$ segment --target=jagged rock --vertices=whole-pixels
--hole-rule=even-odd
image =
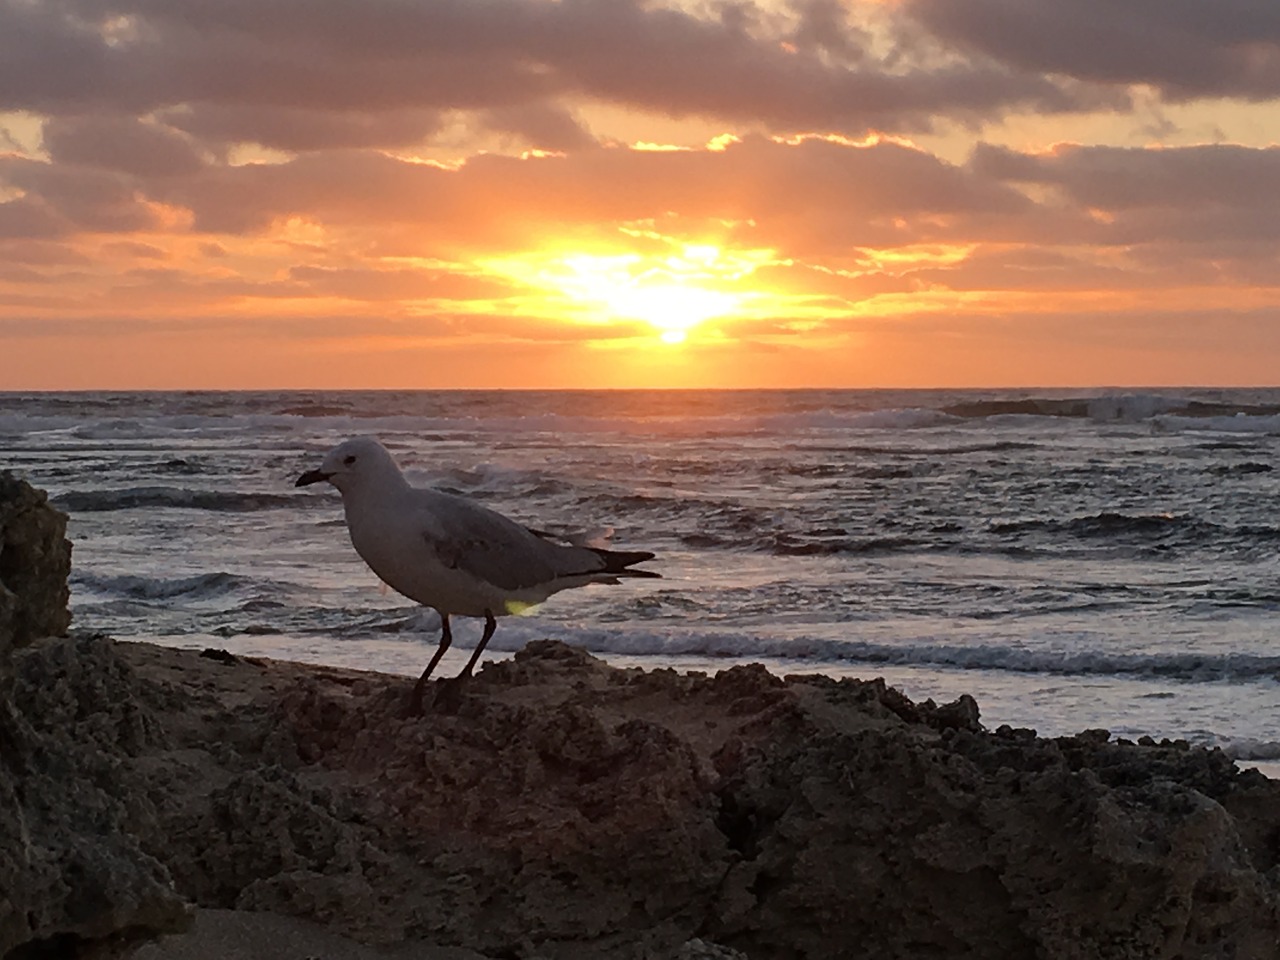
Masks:
[[[57,639],[17,653],[11,697],[0,697],[0,956],[76,958],[115,955],[139,940],[184,928],[189,919],[186,901],[174,890],[164,865],[142,851],[138,838],[154,828],[155,813],[127,760],[160,746],[162,735],[135,700],[136,679],[103,638]]]
[[[1150,958],[1272,960],[1276,954],[1280,784],[1237,769],[1218,752],[1112,742],[1097,732],[1049,741],[1026,731],[984,731],[968,697],[944,707],[913,703],[882,682],[774,676],[759,667],[737,667],[712,676],[616,669],[559,643],[536,643],[509,660],[489,664],[462,693],[456,712],[403,715],[411,679],[240,658],[233,663],[134,643],[115,648],[133,666],[134,696],[148,719],[140,728],[121,710],[105,728],[132,731],[137,750],[121,761],[157,815],[141,821],[140,846],[168,866],[182,892],[204,907],[267,911],[322,922],[335,932],[371,943],[432,942],[499,956],[625,960],[687,956],[807,958],[956,956],[986,960]]]
[[[1216,770],[1211,778],[1185,764],[1185,778],[1173,779],[1168,752],[1101,747],[1096,737],[1057,742],[1022,738],[1004,740],[962,729],[936,738],[910,726],[874,721],[861,728],[835,729],[802,712],[769,743],[721,755],[726,827],[742,857],[725,880],[729,907],[711,931],[717,940],[761,955],[815,958],[945,956],[993,958],[1273,957],[1280,926],[1275,889],[1262,874],[1273,862],[1275,850],[1248,848],[1223,801],[1259,785],[1220,754],[1192,751]],[[1280,817],[1274,810],[1264,815],[1271,843]],[[1277,785],[1266,782],[1272,802],[1280,797]],[[1209,788],[1216,797],[1192,788],[1187,779]]]
[[[49,641],[35,657],[17,649],[66,632],[70,619],[67,604],[71,546],[65,536],[67,516],[49,506],[45,493],[6,473],[0,473],[0,956],[98,956],[120,951],[138,939],[183,928],[187,920],[187,904],[173,889],[163,864],[141,851],[138,838],[154,815],[131,774],[125,775],[121,760],[156,746],[159,731],[136,702],[132,673],[103,639]]]
[[[11,648],[24,646],[41,637],[64,634],[70,622],[68,607],[71,545],[65,536],[67,516],[48,505],[46,494],[6,471],[0,471],[0,683],[6,673]]]
[[[64,815],[31,817],[37,839],[92,822],[99,852],[119,869],[94,874],[116,897],[102,916],[121,921],[125,903],[152,929],[176,917],[173,899],[145,899],[171,875],[181,895],[210,910],[258,911],[320,923],[335,934],[374,944],[436,944],[496,957],[590,960],[709,957],[812,958],[943,956],[987,960],[1220,960],[1274,960],[1280,924],[1280,784],[1237,769],[1222,753],[1173,744],[1117,743],[1097,730],[1055,740],[1012,729],[984,730],[970,697],[948,705],[915,704],[883,683],[801,676],[781,680],[755,665],[711,675],[615,669],[579,650],[544,641],[483,669],[445,711],[405,717],[411,679],[82,638],[38,644],[19,654],[14,707],[23,721],[24,788],[81,770],[88,784]],[[33,904],[53,916],[68,903],[54,871],[33,884]],[[57,735],[79,744],[61,759],[34,748]]]

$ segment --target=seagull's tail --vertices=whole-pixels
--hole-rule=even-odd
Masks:
[[[654,578],[661,578],[661,574],[654,571],[631,569],[632,565],[650,560],[655,557],[655,553],[644,551],[618,551],[599,548],[589,547],[590,551],[605,561],[605,567],[598,572],[604,574],[609,574],[619,577]]]

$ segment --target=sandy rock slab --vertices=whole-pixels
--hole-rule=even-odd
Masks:
[[[551,641],[534,642],[513,659],[492,663],[455,696],[441,694],[422,718],[404,715],[411,679],[80,637],[43,643],[18,653],[14,703],[37,737],[70,730],[78,741],[110,755],[116,794],[130,815],[113,826],[164,869],[180,897],[199,906],[197,924],[239,924],[243,912],[316,925],[351,948],[449,947],[491,958],[849,958],[1224,958],[1268,960],[1279,955],[1280,784],[1236,768],[1224,754],[1169,744],[1113,742],[1102,730],[1049,740],[1028,731],[983,729],[975,701],[916,704],[881,682],[774,676],[760,666],[739,666],[711,676],[612,668],[582,651]]]

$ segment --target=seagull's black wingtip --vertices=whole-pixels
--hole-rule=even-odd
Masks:
[[[655,559],[655,554],[647,551],[618,551],[595,548],[589,548],[605,561],[605,569],[600,572],[622,576],[644,578],[661,578],[661,574],[652,571],[632,569],[633,565]]]
[[[637,578],[662,578],[662,574],[654,571],[639,569],[628,568],[617,573],[618,576]]]

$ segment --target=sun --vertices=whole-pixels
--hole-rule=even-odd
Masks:
[[[643,321],[655,328],[665,343],[682,343],[692,328],[709,319],[733,313],[740,305],[742,295],[694,285],[692,281],[681,281],[645,274],[633,275],[626,264],[599,263],[600,258],[575,258],[572,268],[577,276],[563,288],[581,300],[598,303],[616,318]]]
[[[652,326],[664,344],[682,344],[696,327],[711,319],[741,314],[746,304],[759,295],[755,290],[737,288],[773,251],[727,252],[712,244],[682,244],[661,257],[630,252],[608,253],[563,252],[556,254],[522,256],[502,261],[490,261],[486,266],[544,290],[550,297],[563,301],[576,318],[597,321],[633,320]]]
[[[671,344],[683,342],[692,328],[707,320],[736,312],[744,295],[713,287],[720,279],[707,269],[716,263],[720,255],[719,248],[704,246],[687,247],[679,254],[654,262],[637,254],[601,255],[582,254],[566,257],[562,262],[565,269],[559,280],[560,289],[574,299],[598,306],[615,318],[644,321],[657,330],[662,341]]]

